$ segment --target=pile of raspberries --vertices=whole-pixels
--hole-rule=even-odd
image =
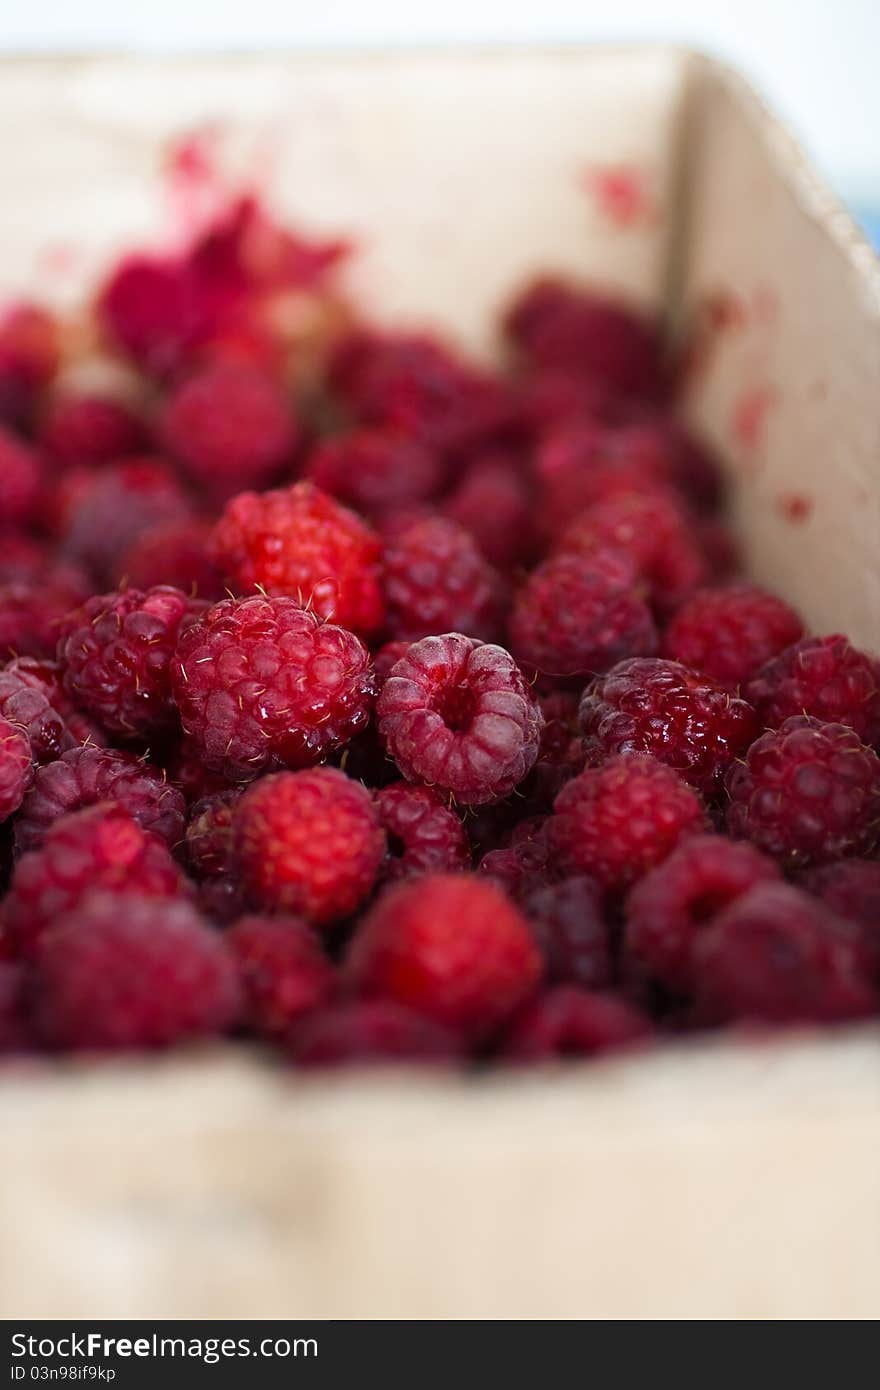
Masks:
[[[674,415],[676,381],[656,325],[631,308],[552,277],[528,285],[502,316],[500,369],[479,367],[430,334],[377,328],[356,318],[337,289],[338,248],[309,243],[280,227],[251,199],[239,199],[174,255],[130,255],[113,269],[76,331],[37,305],[17,304],[0,322],[0,1051],[9,1056],[162,1048],[220,1036],[261,1041],[298,1066],[364,1061],[535,1061],[655,1046],[664,1035],[864,1019],[880,1010],[880,665],[841,635],[811,636],[787,602],[736,576],[736,547],[721,518],[722,478],[711,455]]]

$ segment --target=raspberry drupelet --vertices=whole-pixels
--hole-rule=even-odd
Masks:
[[[284,1040],[304,1015],[326,1003],[334,990],[336,973],[311,929],[297,917],[248,915],[239,919],[226,933],[225,939],[237,962],[245,1000],[245,1025],[260,1037]]]
[[[304,767],[319,761],[367,727],[375,698],[375,681],[367,650],[353,633],[320,619],[291,598],[256,596],[239,600],[224,600],[212,607],[182,633],[171,667],[172,690],[186,735],[209,769],[220,772],[233,781],[248,781],[269,770]]]
[[[0,716],[0,822],[4,821],[18,810],[33,779],[33,755],[30,740],[26,731],[20,724],[14,724]]]
[[[303,1020],[293,1031],[290,1049],[291,1059],[299,1066],[362,1065],[420,1063],[452,1063],[462,1051],[460,1039],[450,1030],[392,1000],[380,998],[349,1001],[318,1009]]]
[[[755,707],[764,726],[777,729],[788,717],[805,714],[830,723],[848,725],[868,745],[880,744],[880,662],[852,646],[844,636],[833,635],[819,638],[807,637],[768,661],[749,683],[745,694]]]
[[[519,1013],[503,1043],[501,1053],[503,1061],[536,1062],[593,1056],[644,1044],[653,1032],[650,1020],[629,1003],[613,994],[597,992],[570,984],[561,984],[541,994]]]
[[[501,647],[477,642],[461,634],[453,633],[415,641],[393,668],[384,685],[377,705],[378,729],[388,751],[407,780],[435,786],[464,804],[478,805],[503,799],[523,780],[537,759],[544,718],[512,656]]]
[[[461,819],[436,789],[397,781],[379,791],[375,798],[379,819],[387,835],[388,851],[383,868],[384,878],[395,879],[426,873],[452,872],[469,868],[471,861],[470,845]]]
[[[417,522],[390,539],[385,549],[383,571],[386,633],[393,640],[414,641],[443,632],[455,631],[480,640],[492,640],[499,634],[502,614],[502,581],[480,551],[472,536],[455,522],[439,516]]]
[[[684,603],[671,620],[663,636],[662,654],[698,672],[729,691],[736,692],[767,662],[799,639],[803,631],[801,620],[792,608],[779,598],[753,585],[740,583],[727,586],[700,590]]]

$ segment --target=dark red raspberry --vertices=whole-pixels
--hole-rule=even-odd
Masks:
[[[748,839],[792,868],[854,855],[870,855],[880,840],[880,758],[861,742],[851,728],[797,715],[755,741],[746,757],[731,767],[726,782],[730,803],[727,809],[727,825],[731,835]]]
[[[352,632],[322,621],[291,598],[254,597],[217,603],[182,634],[171,666],[172,688],[186,734],[200,751],[207,767],[236,780],[251,780],[265,770],[302,767],[321,760],[367,726],[373,705],[375,685],[367,651]]]
[[[558,795],[547,832],[563,872],[590,875],[609,891],[625,890],[667,857],[684,837],[708,829],[706,813],[699,795],[670,768],[652,758],[630,752],[611,759],[600,767],[588,769],[568,783]]]
[[[805,638],[767,663],[748,684],[746,694],[757,710],[763,725],[776,729],[789,717],[802,713],[827,722],[849,725],[866,744],[880,743],[880,663],[852,646],[844,636],[833,635],[821,638]]]
[[[869,969],[880,984],[880,861],[872,860],[850,859],[809,869],[799,879],[800,886],[821,899],[830,912],[857,928],[855,936],[864,952]]]
[[[753,707],[676,662],[649,658],[634,658],[620,663],[587,687],[580,705],[580,723],[586,739],[588,761],[621,753],[647,753],[672,767],[692,784],[709,795],[720,790],[726,768],[750,746],[760,729]]]
[[[633,585],[632,565],[626,556],[613,551],[599,553],[589,558],[573,555],[560,555],[550,558],[534,570],[516,596],[509,627],[513,654],[524,670],[535,670],[543,675],[569,678],[602,672],[627,656],[647,656],[656,651],[658,636],[651,612]]]
[[[701,1016],[712,1023],[746,1019],[777,1023],[837,1021],[865,1016],[878,1008],[878,997],[863,971],[862,957],[842,923],[806,893],[784,884],[758,886],[722,913],[700,936],[694,948],[693,969],[697,1003]]]
[[[250,910],[251,904],[244,886],[236,873],[205,879],[198,885],[197,898],[200,910],[215,925],[228,925],[237,920]]]
[[[38,661],[34,658],[21,657],[0,670],[0,717],[24,728],[30,741],[33,757],[38,762],[50,762],[76,743],[62,712],[67,702],[60,689],[60,673],[54,663]]]
[[[79,575],[72,570],[60,568],[47,570],[43,575],[29,582],[15,582],[0,586],[0,663],[16,657],[50,658],[54,655],[62,623],[67,614],[83,600],[85,594],[78,581]]]
[[[235,960],[222,936],[208,927],[190,903],[158,901],[132,892],[121,893],[93,892],[59,920],[41,939],[36,962],[39,1029],[50,1045],[68,1049],[139,1049],[163,1047],[226,1032],[238,1019],[243,1004]]]
[[[33,448],[0,425],[0,519],[5,526],[27,525],[35,520],[38,509],[43,478],[41,460]]]
[[[388,851],[384,867],[384,876],[393,880],[427,873],[452,872],[469,868],[471,860],[470,846],[460,818],[436,789],[397,781],[379,791],[375,799],[380,821],[387,837]]]
[[[346,963],[347,976],[362,993],[389,997],[476,1041],[484,1040],[503,1024],[536,987],[541,976],[541,959],[524,918],[494,883],[468,874],[430,875],[389,887],[363,920],[353,940]]]
[[[498,453],[479,456],[469,464],[460,482],[443,503],[443,513],[470,534],[488,562],[503,572],[532,560],[536,541],[535,511],[532,491],[516,463]]]
[[[613,418],[619,400],[612,389],[596,378],[586,378],[574,368],[539,368],[515,379],[514,388],[517,419],[527,442],[538,443],[550,435],[565,430],[596,425]]]
[[[0,959],[0,1056],[25,1051],[31,1041],[27,1005],[25,972],[18,964]]]
[[[41,306],[26,302],[17,302],[0,315],[0,420],[18,428],[31,425],[36,400],[42,388],[49,384],[57,371],[59,363],[59,326],[55,318]]]
[[[44,542],[15,527],[8,527],[0,520],[0,586],[13,582],[31,582],[38,578],[45,569],[48,562],[47,548]]]
[[[121,401],[95,395],[70,395],[58,397],[52,404],[39,432],[39,440],[48,455],[60,465],[67,467],[79,464],[103,465],[126,457],[143,453],[148,444],[148,435],[143,421]]]
[[[234,868],[232,819],[235,807],[242,794],[243,787],[232,787],[208,795],[195,802],[190,811],[186,832],[186,853],[188,862],[194,875],[199,878],[213,878],[231,874]]]
[[[241,876],[254,901],[263,908],[299,914],[318,926],[349,916],[368,896],[377,879],[386,849],[385,835],[369,792],[337,769],[322,768],[293,773],[280,773],[263,779],[244,794],[232,813],[236,857]]]
[[[110,339],[148,372],[163,376],[178,367],[201,326],[201,307],[194,278],[182,262],[137,254],[121,262],[101,291],[98,302],[99,318]]]
[[[160,583],[171,584],[188,594],[215,601],[223,596],[223,586],[219,570],[209,556],[208,543],[212,527],[208,521],[194,517],[184,517],[178,520],[161,522],[142,532],[120,558],[118,564],[121,581],[145,589]]]
[[[439,456],[418,441],[405,435],[377,430],[361,429],[321,442],[310,455],[305,466],[306,476],[321,490],[367,516],[380,517],[387,510],[432,497],[443,484],[445,470]]]
[[[156,757],[157,763],[164,768],[168,780],[180,789],[186,801],[191,804],[205,797],[230,788],[230,782],[219,773],[206,769],[201,749],[185,736],[173,742],[171,747]]]
[[[541,501],[541,520],[547,535],[556,538],[565,533],[575,520],[595,505],[623,495],[639,494],[668,503],[671,495],[666,482],[666,456],[652,441],[645,447],[644,435],[623,429],[608,429],[594,420],[564,425],[542,439],[535,455],[533,467]]]
[[[184,593],[167,585],[143,592],[130,587],[117,593],[94,596],[65,623],[58,649],[58,659],[63,669],[63,681],[68,694],[111,734],[123,739],[152,736],[174,727],[177,713],[171,697],[170,666],[182,624],[193,620],[196,608]]]
[[[663,654],[708,677],[717,684],[733,692],[746,683],[764,663],[798,640],[803,630],[801,620],[791,607],[775,596],[755,586],[741,583],[720,588],[698,590],[674,615],[663,637]]]
[[[303,1016],[327,1001],[335,985],[335,971],[311,929],[295,917],[266,917],[251,915],[239,919],[226,934],[225,938],[237,961],[245,998],[246,1023],[251,1030],[263,1037],[280,1040],[289,1036],[293,1027]]]
[[[7,719],[0,717],[0,823],[18,810],[33,779],[33,755],[30,740],[24,727],[19,724],[10,723]]]
[[[465,804],[477,805],[503,799],[524,779],[536,760],[543,723],[541,712],[512,657],[500,647],[478,643],[456,632],[414,642],[386,680],[377,707],[379,733],[405,778],[433,785]]]
[[[239,593],[258,588],[271,596],[292,596],[319,615],[365,635],[374,632],[382,623],[383,607],[379,578],[380,539],[360,518],[309,483],[299,483],[289,488],[259,494],[243,493],[229,502],[212,535],[210,554]]]
[[[528,1062],[536,1062],[597,1055],[643,1043],[652,1033],[651,1022],[628,1002],[612,994],[597,992],[571,984],[561,984],[542,993],[519,1013],[504,1042],[501,1055],[506,1059]]]
[[[482,857],[479,864],[479,873],[496,881],[513,901],[523,904],[531,893],[554,881],[556,877],[551,862],[552,855],[546,831],[546,822],[542,821],[536,826],[526,826],[526,833],[519,833],[523,823],[516,827],[507,846],[489,849]]]
[[[62,816],[99,802],[116,801],[143,828],[174,847],[181,841],[184,829],[185,803],[181,792],[169,783],[158,769],[125,751],[86,745],[69,750],[55,761],[37,769],[32,789],[27,793],[15,825],[15,843],[19,853],[33,849],[42,843],[49,828]]]
[[[291,1057],[297,1065],[308,1066],[425,1062],[439,1063],[453,1061],[461,1051],[460,1041],[454,1033],[390,999],[368,999],[338,1004],[317,1010],[297,1027],[292,1038]]]
[[[393,639],[412,641],[452,630],[480,640],[491,640],[500,630],[502,591],[499,576],[486,561],[470,534],[454,522],[440,516],[416,523],[389,541],[384,556],[384,590],[387,632]]]
[[[775,863],[749,844],[733,842],[716,835],[697,835],[683,842],[671,855],[636,884],[626,902],[625,946],[628,958],[640,975],[679,995],[686,995],[692,987],[692,959],[695,941],[719,914],[758,884],[780,880],[781,874]]]
[[[604,912],[603,893],[595,879],[583,875],[577,875],[531,889],[521,899],[521,905],[544,957],[546,978],[550,983],[571,983],[590,989],[601,989],[612,983],[613,969],[610,928]]]
[[[179,482],[165,463],[156,458],[127,459],[111,468],[74,470],[62,483],[55,500],[55,520],[63,553],[91,570],[100,583],[113,585],[123,579],[122,564],[129,547],[146,531],[159,523],[182,520],[190,515],[190,504]]]
[[[17,954],[30,956],[39,937],[60,915],[77,906],[90,891],[99,889],[117,892],[132,890],[140,895],[168,900],[187,896],[190,889],[166,846],[139,826],[123,809],[111,803],[95,805],[60,819],[49,830],[41,847],[20,857],[15,867],[10,890],[3,904],[3,928]]]

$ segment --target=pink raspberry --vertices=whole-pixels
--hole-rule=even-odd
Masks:
[[[303,767],[320,760],[368,726],[376,687],[367,651],[353,633],[324,622],[292,599],[257,596],[240,600],[225,600],[213,606],[181,635],[171,667],[172,689],[186,734],[201,754],[206,766],[234,780],[250,780],[266,770]]]
[[[600,767],[587,769],[564,787],[557,798],[547,833],[563,873],[590,875],[611,892],[623,891],[668,857],[681,840],[708,828],[706,812],[698,794],[672,769],[650,757],[630,752],[612,758]]]
[[[237,962],[245,998],[246,1023],[258,1036],[284,1040],[303,1016],[327,1002],[334,988],[335,972],[312,931],[300,919],[285,916],[265,917],[251,915],[239,919],[224,936]]]
[[[570,678],[604,671],[625,657],[651,655],[657,648],[657,632],[649,609],[633,585],[633,569],[626,556],[609,550],[588,558],[572,555],[557,555],[535,568],[517,594],[510,620],[510,634],[513,653],[524,670],[534,669],[543,675]]]
[[[235,961],[222,936],[209,928],[191,905],[183,901],[163,902],[134,893],[93,892],[57,921],[39,943],[36,965],[40,1032],[53,1046],[69,1049],[134,1049],[159,1048],[225,1032],[239,1019],[242,1002]]]
[[[379,791],[374,798],[380,822],[387,836],[388,852],[384,868],[385,877],[395,879],[430,873],[452,872],[469,868],[471,860],[470,846],[460,818],[449,806],[440,793],[433,788],[396,782]]]
[[[502,572],[531,561],[535,550],[536,530],[532,491],[518,465],[502,454],[490,453],[478,457],[470,463],[460,482],[443,503],[443,513],[469,533],[488,562]]]
[[[53,402],[39,432],[40,443],[50,458],[63,467],[69,467],[79,464],[104,465],[129,456],[142,454],[149,443],[146,428],[142,419],[121,401],[96,395],[67,395],[57,397]]]
[[[383,607],[379,578],[380,539],[361,519],[309,483],[299,483],[287,489],[262,493],[243,493],[230,501],[213,531],[209,553],[239,593],[258,588],[270,596],[292,596],[323,619],[329,619],[364,635],[374,632],[382,623]]]
[[[495,885],[468,874],[438,874],[395,885],[386,890],[362,922],[352,942],[346,964],[348,978],[361,993],[389,997],[478,1042],[490,1036],[536,988],[541,974],[541,959],[524,918]]]
[[[118,265],[101,291],[97,304],[99,319],[108,337],[148,373],[164,376],[178,367],[201,326],[201,306],[194,279],[184,264],[173,260],[143,255],[128,257]]]
[[[780,881],[780,871],[773,861],[748,844],[733,842],[716,835],[697,835],[687,840],[635,885],[626,902],[625,946],[628,957],[639,973],[677,994],[686,995],[692,988],[692,958],[696,941],[719,914],[760,883]]]
[[[584,875],[574,875],[553,883],[541,884],[527,892],[520,900],[545,961],[546,978],[552,983],[571,983],[590,989],[601,989],[611,985],[613,974],[611,931],[604,910],[602,889],[594,879]]]
[[[799,879],[800,886],[820,899],[828,910],[854,927],[854,934],[862,949],[871,972],[880,984],[880,860],[847,859],[843,861],[819,866],[808,870]]]
[[[292,1037],[291,1057],[298,1066],[360,1065],[452,1062],[461,1051],[460,1041],[455,1034],[427,1018],[389,999],[368,999],[341,1003],[318,1009],[299,1024]]]
[[[700,936],[694,948],[693,968],[696,997],[701,1016],[714,1023],[746,1019],[775,1023],[832,1022],[862,1017],[875,1011],[880,1001],[863,971],[862,957],[841,923],[820,904],[797,889],[782,883],[757,886],[722,913]]]
[[[243,792],[242,787],[232,787],[208,795],[197,801],[191,808],[187,825],[185,841],[187,860],[194,875],[201,879],[219,877],[231,873],[234,865],[232,820],[235,807]]]
[[[844,636],[834,635],[821,638],[805,638],[767,662],[749,683],[746,693],[766,727],[777,728],[790,716],[804,714],[829,723],[844,724],[855,730],[861,740],[872,745],[880,742],[880,663],[852,646]]]
[[[20,724],[14,724],[0,717],[0,823],[18,810],[33,779],[33,755],[30,740],[26,731]]]
[[[321,768],[294,773],[282,773],[264,778],[245,793],[233,811],[233,829],[236,857],[242,879],[257,905],[268,910],[299,914],[312,923],[323,926],[350,915],[366,899],[375,884],[386,849],[385,835],[368,790],[336,769]]]
[[[775,596],[753,585],[739,584],[697,591],[675,614],[664,633],[663,654],[706,676],[720,686],[733,692],[743,685],[769,660],[798,639],[803,631],[801,620],[791,607]]]
[[[37,452],[24,441],[0,425],[0,518],[5,526],[29,525],[36,519],[43,480],[42,464]]]
[[[212,527],[208,521],[193,517],[160,522],[142,532],[120,558],[118,565],[119,572],[126,582],[136,588],[147,589],[161,583],[171,584],[188,594],[213,601],[223,597],[223,586],[219,570],[209,556],[208,543]]]
[[[417,440],[406,436],[376,429],[360,429],[324,441],[315,448],[306,462],[305,474],[319,489],[367,516],[380,517],[387,510],[431,497],[439,491],[444,481],[445,470],[438,455]]]
[[[411,641],[456,630],[479,640],[490,640],[499,633],[502,601],[500,578],[481,554],[470,534],[448,519],[436,517],[412,525],[387,543],[384,560],[384,591],[387,633],[394,639]]]
[[[456,632],[440,637],[428,637],[412,644],[386,680],[377,705],[379,733],[406,780],[423,782],[450,793],[463,804],[479,805],[504,798],[523,780],[537,758],[543,721],[541,713],[512,657],[500,647],[478,643]]]
[[[179,482],[167,465],[157,458],[126,459],[110,468],[75,469],[62,483],[57,494],[55,521],[62,553],[90,570],[101,583],[113,585],[123,579],[122,564],[126,552],[142,534],[157,524],[171,521],[178,522],[191,514],[190,504]]]
[[[527,1062],[536,1062],[596,1055],[626,1048],[645,1042],[653,1032],[650,1021],[630,1004],[612,994],[595,992],[572,984],[561,984],[544,992],[522,1010],[514,1022],[503,1044],[502,1054],[505,1059]]]
[[[674,768],[693,785],[709,795],[720,790],[726,768],[749,747],[760,729],[752,706],[676,662],[647,658],[634,658],[620,663],[587,687],[580,705],[580,723],[586,739],[588,761],[621,753],[647,753]]]
[[[732,836],[747,839],[792,868],[849,856],[872,854],[880,835],[880,758],[848,727],[797,715],[756,740],[743,760],[732,765],[726,780],[728,796],[727,825]]]

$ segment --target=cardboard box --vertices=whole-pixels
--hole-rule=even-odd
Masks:
[[[297,1078],[239,1049],[108,1066],[10,1069],[0,1082],[0,1315],[7,1317],[872,1317],[880,1312],[880,1061],[876,1027],[757,1043],[718,1041],[538,1075],[493,1074],[461,1080],[418,1074]],[[118,248],[158,230],[157,173],[175,135],[220,120],[225,159],[243,169],[267,159],[276,201],[307,228],[350,231],[360,244],[355,291],[381,317],[435,323],[484,353],[494,310],[527,273],[546,267],[580,273],[665,313],[670,330],[695,341],[687,408],[724,452],[751,571],[794,601],[817,630],[845,630],[865,646],[879,645],[880,267],[850,221],[741,81],[707,60],[678,50],[648,48],[260,58],[19,60],[3,63],[0,87],[0,298],[25,286],[75,295]]]

